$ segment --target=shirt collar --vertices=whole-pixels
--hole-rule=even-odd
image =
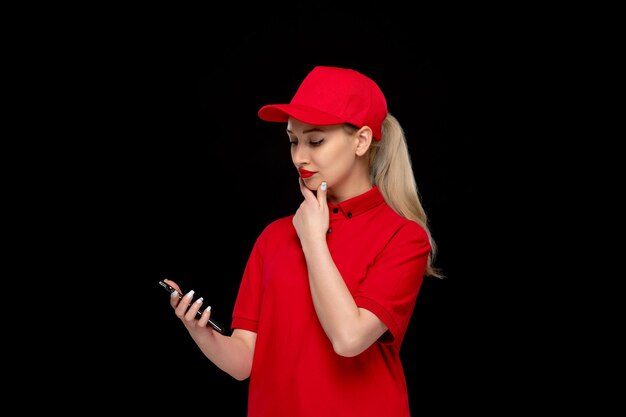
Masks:
[[[384,202],[384,198],[375,184],[371,189],[366,192],[337,204],[328,203],[329,208],[331,215],[334,213],[334,209],[337,209],[337,214],[341,213],[349,218],[356,216],[369,210],[379,205]]]

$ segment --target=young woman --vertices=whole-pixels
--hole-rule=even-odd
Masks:
[[[180,299],[177,292],[171,297],[171,304],[196,343],[209,360],[239,381],[249,378],[248,417],[312,416],[405,417],[410,415],[405,376],[400,359],[400,349],[424,276],[442,277],[433,264],[435,247],[419,197],[402,128],[388,111],[385,97],[376,82],[352,69],[317,66],[306,76],[290,103],[263,106],[258,116],[265,121],[285,123],[293,164],[300,174],[299,185],[304,199],[294,214],[270,223],[257,239],[247,262],[234,308],[230,335],[220,334],[207,325],[210,315],[210,306],[204,309],[199,319],[195,316],[202,306],[202,299],[193,302],[192,291]],[[175,282],[168,280],[169,284],[183,294]]]

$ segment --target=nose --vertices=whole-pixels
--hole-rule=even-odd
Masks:
[[[305,146],[300,144],[296,144],[292,146],[292,161],[296,167],[301,167],[305,165],[309,162],[309,156]]]

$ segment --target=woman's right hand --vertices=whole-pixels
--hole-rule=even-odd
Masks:
[[[206,307],[198,320],[197,313],[200,309],[202,305],[203,299],[202,297],[198,298],[195,302],[192,302],[194,293],[193,289],[184,295],[179,286],[174,281],[167,279],[163,280],[169,285],[176,289],[176,292],[172,293],[170,300],[170,305],[174,308],[176,316],[181,320],[189,332],[193,335],[201,329],[208,329],[212,332],[212,326],[207,326],[210,316],[210,306]],[[179,295],[183,295],[182,299]]]

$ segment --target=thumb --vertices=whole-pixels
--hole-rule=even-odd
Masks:
[[[319,203],[321,207],[325,207],[327,198],[327,183],[326,181],[322,181],[317,191],[317,198]]]

